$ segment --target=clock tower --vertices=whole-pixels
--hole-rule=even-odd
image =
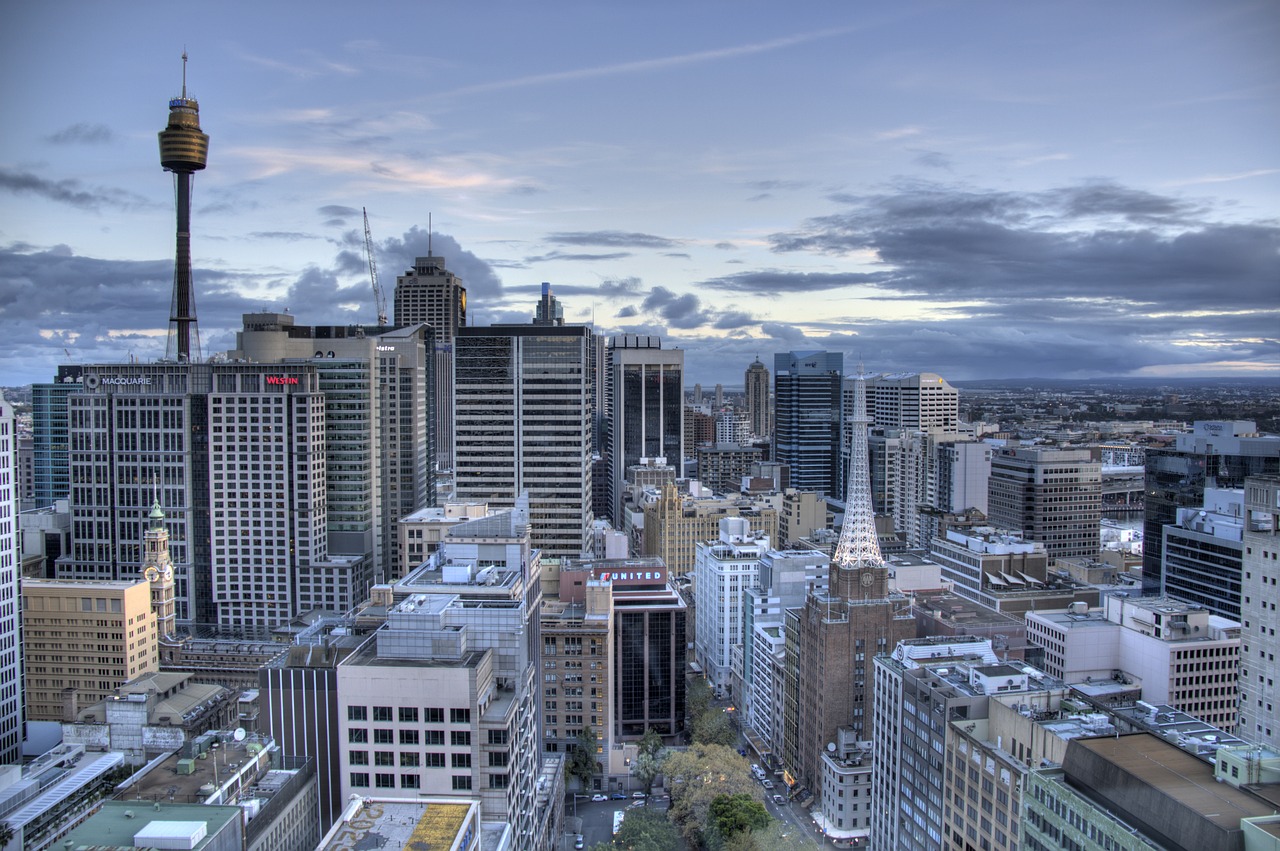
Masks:
[[[144,535],[144,559],[142,567],[142,575],[150,583],[152,606],[157,618],[157,632],[161,643],[175,639],[175,611],[174,574],[169,548],[169,534],[164,522],[165,516],[157,497],[148,516],[148,526]]]

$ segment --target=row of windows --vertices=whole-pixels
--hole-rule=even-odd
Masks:
[[[418,723],[420,716],[423,724],[444,724],[444,707],[429,707],[422,709],[421,716],[417,707],[402,707],[349,705],[347,709],[347,720],[352,721],[368,721],[371,717],[374,722],[390,722],[397,719],[401,723]],[[449,708],[449,724],[471,724],[471,708]]]

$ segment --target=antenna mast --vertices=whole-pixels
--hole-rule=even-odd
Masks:
[[[373,249],[373,242],[366,208],[362,208],[364,225],[365,247],[377,312],[379,326],[384,327],[388,325],[388,320],[384,298],[379,284],[375,259]]]

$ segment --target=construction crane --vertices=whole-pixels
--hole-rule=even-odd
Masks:
[[[370,226],[366,208],[362,208],[364,223],[364,229],[365,247],[376,306],[379,327],[384,327],[388,325],[388,320],[385,302],[378,279],[376,263],[374,255]]]

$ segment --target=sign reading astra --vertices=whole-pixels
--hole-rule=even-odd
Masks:
[[[595,578],[602,581],[608,581],[616,583],[641,582],[665,582],[667,578],[666,568],[661,569],[639,570],[622,569],[618,570],[603,570],[595,572]]]
[[[266,383],[270,385],[299,385],[299,378],[294,376],[275,376],[269,375],[265,377]]]

